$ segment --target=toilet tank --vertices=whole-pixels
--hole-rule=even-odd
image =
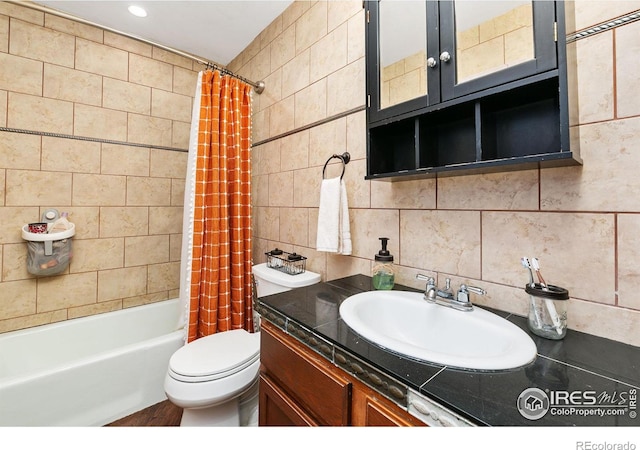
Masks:
[[[272,268],[268,267],[266,263],[253,266],[253,274],[255,279],[257,291],[257,297],[261,297],[291,290],[292,289],[312,285],[321,281],[321,275],[313,272],[306,271],[302,273],[294,275],[290,275]]]

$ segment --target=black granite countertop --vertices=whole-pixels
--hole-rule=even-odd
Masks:
[[[530,333],[527,327],[526,318],[487,308],[517,325],[530,334],[537,346],[538,354],[534,362],[525,367],[514,370],[494,372],[467,371],[409,359],[385,350],[361,338],[341,320],[338,307],[348,296],[373,289],[370,276],[356,275],[260,298],[256,306],[264,319],[295,336],[298,329],[309,346],[331,361],[342,354],[371,368],[385,378],[384,386],[395,383],[420,393],[478,425],[505,426],[640,426],[640,418],[635,417],[640,406],[635,397],[640,389],[640,348],[587,334],[569,330],[562,341],[553,341],[540,338]],[[551,400],[545,415],[535,420],[524,417],[517,408],[518,398],[526,389],[536,388],[546,393]],[[416,290],[396,285],[395,290]],[[403,402],[383,392],[394,401]]]

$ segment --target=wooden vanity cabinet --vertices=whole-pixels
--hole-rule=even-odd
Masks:
[[[424,424],[389,400],[383,397],[305,346],[267,322],[263,320],[261,332],[261,358],[259,426],[344,426],[348,425],[365,426],[379,426],[388,425],[403,426]]]

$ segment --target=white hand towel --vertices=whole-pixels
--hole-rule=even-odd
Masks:
[[[352,250],[350,232],[349,215],[345,182],[339,177],[330,179],[323,179],[321,184],[316,249],[320,251],[350,255]]]

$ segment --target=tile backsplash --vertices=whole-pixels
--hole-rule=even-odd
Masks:
[[[529,277],[519,264],[521,256],[539,257],[546,280],[570,290],[569,328],[640,346],[640,270],[637,263],[640,253],[640,182],[635,174],[640,152],[640,107],[638,78],[640,22],[628,23],[568,44],[572,146],[579,147],[584,166],[388,183],[364,180],[366,165],[364,14],[361,1],[295,1],[230,64],[231,69],[250,79],[266,81],[266,91],[253,99],[253,210],[254,262],[264,262],[263,252],[276,246],[308,256],[307,268],[329,280],[359,273],[369,274],[381,235],[390,238],[389,248],[398,266],[398,282],[416,287],[415,273],[432,274],[441,285],[448,276],[455,288],[463,282],[487,289],[486,297],[475,297],[476,302],[525,315],[528,304],[522,288]],[[0,137],[0,332],[176,297],[178,283],[186,153],[159,149],[153,146],[187,149],[192,98],[198,67],[191,61],[130,38],[0,1],[0,126],[139,144],[144,147],[5,132]],[[342,257],[315,251],[315,243],[322,167],[330,155],[346,151],[352,155],[346,173],[354,254]],[[20,236],[21,225],[36,220],[48,206],[68,211],[77,228],[73,261],[61,276],[37,279],[27,274],[25,245]],[[640,9],[640,1],[566,1],[567,32],[574,32]],[[327,166],[327,176],[337,176],[341,170],[339,162]]]
[[[364,12],[361,1],[343,1],[295,2],[231,63],[230,68],[251,79],[266,79],[266,93],[254,99],[253,197],[254,209],[254,259],[262,263],[263,253],[276,246],[308,256],[308,269],[321,273],[325,281],[362,272],[369,275],[380,236],[390,237],[389,248],[398,266],[398,282],[420,288],[414,274],[425,273],[436,276],[441,286],[448,277],[456,288],[461,282],[482,287],[489,293],[473,301],[521,314],[527,313],[527,300],[523,288],[529,276],[519,263],[522,256],[539,257],[546,281],[570,289],[569,328],[640,346],[640,271],[638,267],[640,218],[640,181],[634,174],[640,153],[639,46],[640,22],[629,23],[567,44],[572,147],[579,148],[584,166],[398,182],[366,181],[365,93]],[[346,169],[353,251],[352,256],[338,256],[315,251],[315,240],[322,169],[327,157],[347,150],[353,159]],[[587,1],[565,2],[567,33],[573,33],[640,9],[640,1]],[[327,176],[338,176],[340,164],[329,164]]]
[[[184,185],[193,94],[199,67],[190,60],[141,42],[93,27],[13,4],[0,1],[0,128],[56,134],[52,136],[0,130],[0,332],[7,331],[174,298],[178,291]],[[20,232],[22,224],[38,221],[43,211],[51,206],[67,213],[76,226],[71,264],[63,274],[53,277],[34,278],[26,270],[26,247]],[[66,135],[84,139],[69,139],[57,135]],[[160,149],[153,146],[169,147],[177,151]]]

